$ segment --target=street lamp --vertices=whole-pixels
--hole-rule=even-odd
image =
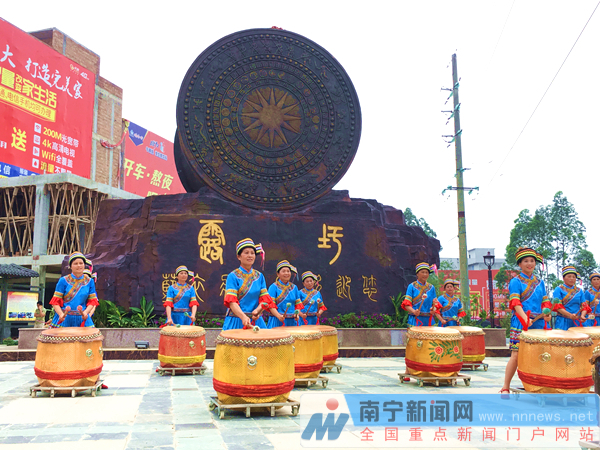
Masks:
[[[490,319],[491,327],[494,328],[493,311],[493,287],[492,272],[492,268],[495,262],[495,257],[488,252],[487,251],[487,255],[484,255],[484,264],[487,266],[488,270],[489,295],[490,309]]]

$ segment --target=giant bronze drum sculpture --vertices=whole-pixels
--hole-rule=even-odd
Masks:
[[[341,178],[349,167],[358,147],[361,131],[361,114],[357,95],[350,79],[336,59],[323,48],[303,36],[280,29],[251,29],[226,36],[208,47],[193,63],[182,82],[177,105],[177,133],[175,141],[175,157],[180,177],[186,190],[194,191],[206,184],[234,202],[257,209],[288,210],[302,207],[326,194]]]

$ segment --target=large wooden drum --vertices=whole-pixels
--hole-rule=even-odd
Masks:
[[[226,404],[269,403],[275,403],[286,402],[295,384],[293,346],[294,340],[287,331],[288,327],[283,328],[279,327],[274,329],[244,330],[230,330],[222,331],[216,340],[216,346],[214,364],[213,386],[220,401]]]
[[[593,343],[593,349],[600,344],[600,326],[592,326],[588,327],[572,327],[567,330],[580,333],[583,333],[587,335],[592,339]]]
[[[536,330],[521,331],[518,358],[518,374],[526,391],[537,393],[588,393],[593,383],[590,371],[589,359],[592,352],[592,340],[587,334],[561,330]]]
[[[38,378],[41,387],[71,387],[94,386],[97,382],[102,369],[103,350],[101,345],[104,338],[98,329],[91,327],[64,327],[45,330],[39,335],[34,368],[35,373]]]
[[[457,330],[449,328],[423,326],[423,327],[414,326],[408,330],[405,362],[409,374],[424,377],[449,377],[456,376],[461,369],[463,364],[462,342],[463,338],[462,334]]]
[[[466,326],[451,326],[446,328],[458,330],[462,334],[463,338],[462,342],[463,360],[464,363],[481,363],[485,358],[485,334],[482,328]]]
[[[168,368],[196,368],[201,366],[206,357],[205,330],[201,327],[190,325],[182,325],[180,326],[166,326],[161,329],[160,334],[158,357],[161,367]]]
[[[338,333],[336,328],[334,327],[322,325],[316,325],[317,329],[322,332],[323,364],[325,366],[334,366],[337,359],[339,355],[338,350]]]
[[[591,365],[592,363],[592,376],[594,384],[594,390],[596,394],[600,395],[600,346],[596,346],[593,351],[590,360]]]
[[[321,341],[323,336],[321,332],[313,326],[303,326],[299,327],[289,327],[288,330],[295,340],[294,359],[295,379],[313,378],[317,378],[323,366],[323,345]]]

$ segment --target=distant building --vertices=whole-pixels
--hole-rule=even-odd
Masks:
[[[494,248],[476,248],[468,250],[467,256],[468,266],[468,270],[488,270],[487,266],[484,263],[484,257],[488,252],[492,255],[494,255]],[[440,262],[446,262],[450,264],[452,270],[460,270],[459,258],[440,258]],[[494,265],[492,266],[492,270],[499,270],[505,261],[505,258],[500,258],[496,257]]]

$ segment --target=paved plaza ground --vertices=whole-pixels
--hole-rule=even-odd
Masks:
[[[105,361],[101,377],[109,388],[96,397],[87,396],[51,398],[45,394],[32,399],[29,395],[29,388],[37,382],[33,369],[33,362],[0,362],[0,448],[5,449],[51,450],[172,449],[227,449],[231,450],[252,449],[275,449],[294,450],[303,448],[300,443],[300,418],[291,416],[288,407],[279,410],[274,418],[266,414],[254,414],[248,419],[241,413],[227,414],[223,421],[207,407],[211,396],[215,395],[212,384],[213,360],[207,360],[208,371],[203,376],[159,376],[155,371],[159,361]],[[467,387],[462,382],[456,387],[431,387],[419,388],[414,382],[400,385],[398,373],[404,370],[404,358],[341,358],[337,361],[344,366],[342,372],[327,374],[330,382],[326,391],[319,385],[293,390],[291,398],[300,399],[302,394],[308,392],[390,394],[445,392],[460,393],[497,393],[502,383],[507,358],[488,358],[489,371],[464,372],[473,376],[471,386]]]

